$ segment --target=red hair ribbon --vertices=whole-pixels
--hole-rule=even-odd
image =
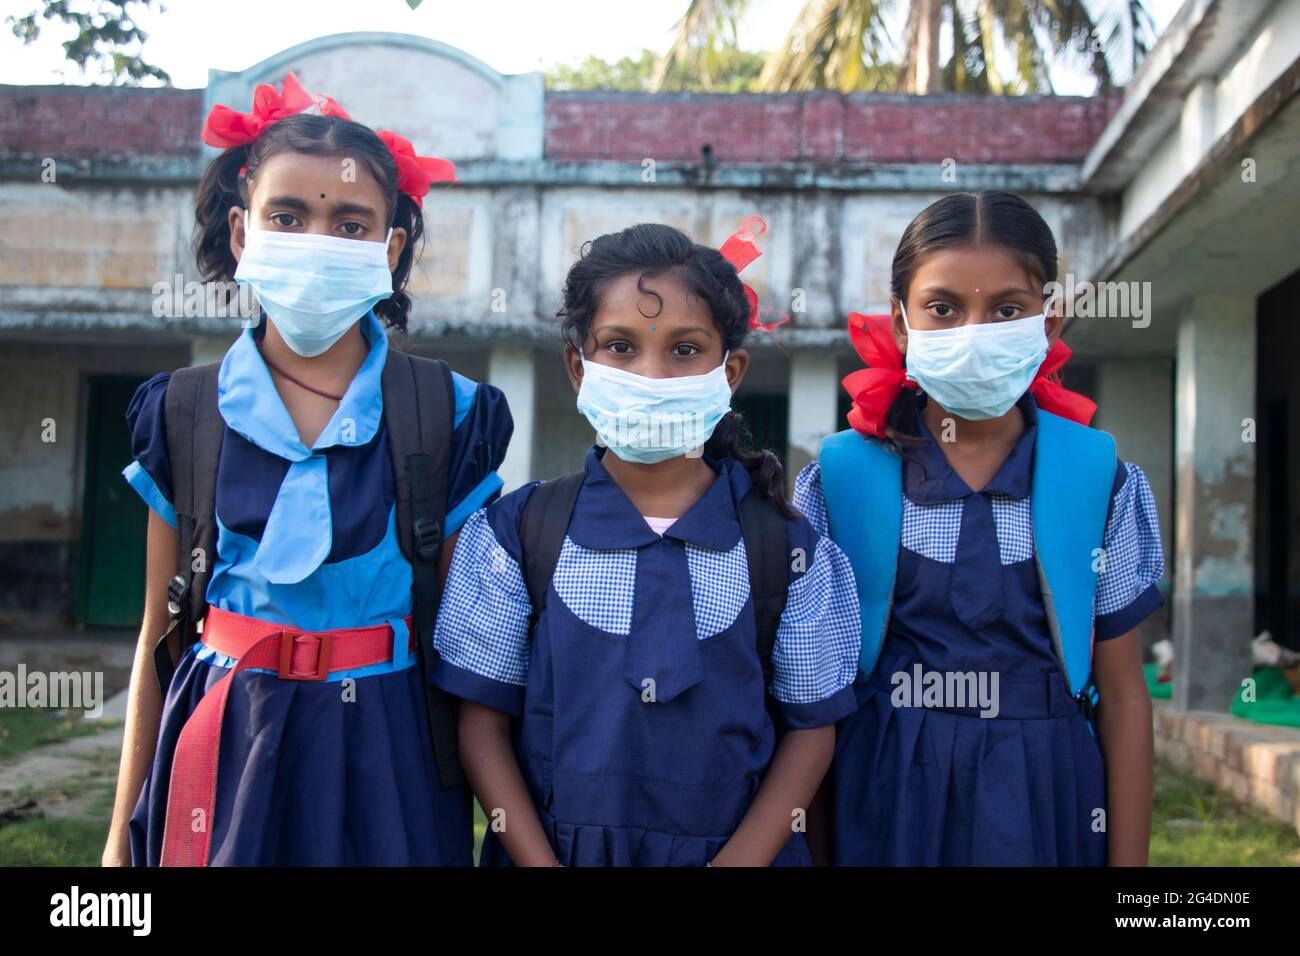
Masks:
[[[305,113],[351,119],[348,113],[331,97],[307,92],[291,71],[284,78],[282,92],[269,84],[259,84],[255,89],[252,110],[245,114],[222,105],[215,105],[206,118],[201,135],[203,142],[216,148],[230,148],[250,144],[275,122],[290,116]],[[420,206],[432,182],[456,182],[454,164],[441,158],[418,156],[410,140],[390,131],[376,131],[393,158],[398,170],[398,190],[412,198]]]
[[[330,97],[312,94],[303,89],[291,71],[284,76],[283,93],[270,84],[259,84],[255,89],[251,112],[242,113],[222,105],[214,105],[204,122],[201,139],[207,145],[223,149],[245,145],[254,141],[266,128],[284,118],[304,112],[313,112],[319,115],[350,119],[345,110]]]
[[[409,196],[421,207],[432,183],[447,182],[456,183],[455,168],[451,161],[435,157],[417,155],[411,142],[398,134],[387,130],[381,130],[376,133],[389,149],[397,166],[399,176],[398,185],[399,191]]]
[[[739,273],[762,254],[753,240],[767,230],[767,224],[760,216],[752,215],[743,220],[740,226],[724,243],[720,248],[720,253]],[[778,321],[764,324],[761,320],[761,310],[756,292],[748,284],[741,282],[749,307],[749,328],[768,333],[789,321],[789,316],[785,315]]]
[[[904,357],[893,337],[891,315],[866,315],[851,313],[848,322],[850,339],[859,356],[868,366],[844,377],[841,383],[853,401],[847,419],[849,426],[862,434],[881,438],[885,437],[885,423],[889,410],[902,388],[918,389],[917,384],[906,378]],[[1050,347],[1028,390],[1043,410],[1085,425],[1089,424],[1096,410],[1096,404],[1081,394],[1068,390],[1060,383],[1059,373],[1072,354],[1071,349],[1058,338]]]

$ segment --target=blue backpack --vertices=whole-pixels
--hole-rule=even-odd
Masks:
[[[1092,611],[1097,584],[1097,559],[1102,546],[1117,463],[1114,439],[1108,434],[1040,410],[1034,456],[1031,501],[1036,563],[1054,651],[1071,692],[1090,711],[1097,694],[1090,681],[1093,642]],[[860,670],[869,676],[876,665],[888,627],[900,549],[903,500],[902,458],[877,440],[848,429],[824,438],[818,457],[831,537],[852,562],[860,600],[862,631]]]

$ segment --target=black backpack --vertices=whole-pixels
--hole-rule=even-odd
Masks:
[[[396,490],[397,526],[402,553],[413,567],[412,603],[421,676],[427,693],[429,726],[441,784],[445,788],[466,782],[458,759],[457,702],[433,686],[427,678],[433,655],[432,634],[441,596],[437,565],[442,543],[455,406],[451,374],[445,362],[410,355],[389,348],[382,374],[383,407]],[[207,612],[206,595],[216,537],[214,511],[217,465],[225,428],[217,403],[218,364],[179,369],[170,377],[165,398],[165,419],[178,532],[178,572],[168,585],[169,627],[154,649],[155,672],[165,695],[175,668],[167,639],[177,632],[182,650],[198,639],[197,626]]]
[[[766,689],[772,682],[771,658],[779,623],[786,603],[788,586],[787,567],[790,558],[785,520],[774,503],[753,488],[740,502],[739,515],[747,555],[750,585],[756,620],[757,646]],[[534,488],[521,516],[520,535],[524,561],[523,571],[532,609],[530,628],[535,625],[546,603],[546,598],[584,475],[576,473],[541,483]]]

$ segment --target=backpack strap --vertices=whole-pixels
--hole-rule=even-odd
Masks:
[[[755,616],[758,652],[763,671],[764,687],[770,688],[773,678],[772,655],[780,622],[787,600],[789,584],[788,571],[790,557],[785,519],[772,501],[756,489],[752,489],[741,501],[738,511],[747,557],[750,587]]]
[[[458,757],[457,702],[428,680],[434,654],[432,636],[441,597],[438,563],[444,536],[455,404],[453,384],[449,368],[444,361],[408,355],[390,347],[381,376],[384,415],[396,493],[396,522],[400,547],[412,569],[412,601],[418,661],[427,699],[428,724],[441,784],[444,789],[466,782]]]
[[[168,649],[168,639],[179,633],[181,651],[198,639],[198,628],[207,611],[206,592],[215,555],[215,484],[225,425],[218,407],[218,363],[179,369],[170,376],[164,397],[164,416],[178,537],[177,572],[168,585],[169,626],[154,648],[155,672],[165,695],[177,663]]]
[[[862,634],[859,670],[869,676],[876,666],[889,622],[901,543],[902,511],[902,459],[879,442],[850,429],[826,437],[821,444],[818,459],[831,539],[846,553],[853,570],[860,602]]]
[[[540,483],[533,490],[524,506],[520,521],[520,539],[524,561],[523,571],[531,605],[530,632],[535,626],[545,606],[549,587],[556,568],[575,504],[585,476],[583,472],[578,472]]]
[[[1093,611],[1105,530],[1117,465],[1116,443],[1109,434],[1060,417],[1039,409],[1034,459],[1031,504],[1036,561],[1053,644],[1071,692],[1089,706],[1095,702],[1095,691],[1090,687],[1093,640]]]

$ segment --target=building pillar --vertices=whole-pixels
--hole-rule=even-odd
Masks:
[[[836,355],[832,352],[806,351],[795,351],[791,357],[788,399],[789,441],[787,460],[789,474],[791,478],[817,455],[821,439],[838,430],[837,411],[839,380]]]
[[[488,382],[505,392],[514,421],[514,431],[506,457],[498,471],[504,482],[504,491],[513,490],[532,478],[533,468],[533,448],[536,420],[536,358],[532,349],[512,346],[495,345],[490,349],[488,367]]]
[[[1226,711],[1245,678],[1251,675],[1250,643],[1254,628],[1254,587],[1256,334],[1255,299],[1241,296],[1197,296],[1186,308],[1177,330],[1175,432],[1176,501],[1174,616],[1174,706],[1179,710]]]
[[[1145,473],[1154,495],[1167,572],[1165,594],[1172,579],[1174,540],[1173,506],[1174,498],[1174,461],[1173,364],[1169,358],[1108,358],[1097,366],[1096,392],[1098,411],[1093,424],[1115,436],[1119,458],[1139,466]],[[1153,620],[1153,626],[1144,629],[1145,645],[1169,636],[1168,608]]]

